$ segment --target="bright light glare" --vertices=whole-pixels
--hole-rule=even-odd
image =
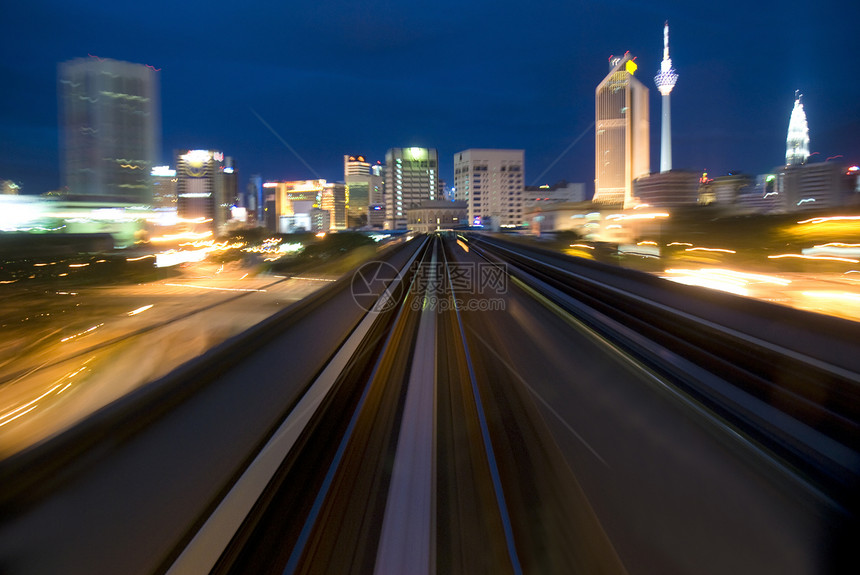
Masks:
[[[589,249],[594,250],[595,248],[593,246],[585,244],[570,244],[571,249],[572,248],[578,248]]]

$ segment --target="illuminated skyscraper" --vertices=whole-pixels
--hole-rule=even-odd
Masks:
[[[410,148],[391,148],[386,154],[385,169],[386,229],[405,229],[407,225],[406,210],[426,200],[436,200],[438,185],[438,158],[436,149],[412,147]]]
[[[349,155],[344,157],[344,172],[348,198],[348,227],[368,225],[368,211],[370,205],[378,205],[382,203],[382,188],[383,178],[376,169],[378,165],[372,166],[362,155]]]
[[[594,203],[633,206],[633,180],[650,173],[649,132],[649,90],[634,77],[637,66],[629,52],[622,57],[610,58],[610,72],[597,87],[595,93],[596,114],[595,119],[595,193],[593,199]]]
[[[665,172],[672,170],[671,125],[670,95],[676,83],[678,76],[672,66],[668,45],[669,33],[668,20],[664,26],[664,48],[660,71],[655,78],[655,83],[662,96],[662,115],[660,171]]]
[[[805,164],[809,156],[809,138],[807,120],[803,105],[801,101],[802,96],[796,91],[796,97],[793,109],[790,118],[787,138],[786,161],[786,165],[790,166],[795,165],[800,165]]]
[[[159,151],[160,123],[157,74],[150,66],[88,56],[59,64],[60,122],[62,132],[64,184],[70,195],[120,203],[150,204],[152,198],[150,175]]]
[[[177,211],[179,216],[189,220],[198,218],[208,220],[216,234],[223,234],[226,230],[226,223],[230,216],[230,206],[234,203],[236,194],[236,175],[232,166],[232,159],[224,156],[223,152],[204,150],[189,150],[176,156],[176,177]]]

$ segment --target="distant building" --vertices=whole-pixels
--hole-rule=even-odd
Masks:
[[[347,228],[347,185],[340,183],[334,183],[324,182],[320,195],[320,208],[330,213],[330,227],[322,231],[333,230],[343,230]]]
[[[777,183],[777,191],[785,211],[791,212],[798,211],[810,211],[843,206],[847,194],[845,172],[845,166],[834,161],[799,165],[788,165],[779,173]]]
[[[711,188],[714,198],[714,203],[721,205],[727,205],[736,204],[738,197],[746,192],[748,188],[754,186],[754,182],[750,176],[743,174],[732,174],[716,177],[710,183]]]
[[[230,208],[235,201],[236,191],[236,174],[232,166],[232,160],[221,152],[208,150],[189,150],[176,156],[176,183],[177,209],[179,217],[189,220],[203,218],[212,221],[211,226],[216,234],[223,234],[226,230],[231,214]]]
[[[441,229],[449,229],[467,227],[467,203],[463,201],[428,200],[407,209],[407,228],[411,231],[426,233]]]
[[[384,204],[382,196],[383,177],[378,169],[372,171],[373,166],[361,155],[344,156],[344,173],[348,199],[347,227],[361,227],[367,225],[369,217],[368,210],[371,204]]]
[[[177,209],[178,200],[177,195],[177,186],[178,180],[176,170],[166,166],[154,166],[151,172],[153,195],[152,204],[153,208],[164,208]]]
[[[0,195],[18,195],[20,190],[20,186],[12,180],[2,180],[0,183]]]
[[[637,66],[632,56],[628,54],[610,59],[610,72],[595,89],[595,192],[593,201],[598,204],[629,206],[634,205],[633,180],[650,173],[649,90],[634,77]]]
[[[471,225],[492,225],[492,227],[506,227],[523,225],[524,191],[524,150],[484,149],[469,149],[454,154],[454,174],[455,200],[466,202],[468,209],[468,219]]]
[[[403,229],[407,227],[406,209],[428,200],[435,200],[438,192],[438,155],[436,149],[413,147],[409,148],[392,148],[386,153],[385,170],[386,229]]]
[[[694,206],[699,203],[699,175],[693,172],[678,170],[670,170],[638,178],[634,182],[634,194],[640,204],[645,204],[652,207],[671,207]]]
[[[536,205],[544,205],[548,203],[573,202],[582,202],[586,201],[585,183],[569,183],[563,180],[552,185],[530,186],[526,186],[523,191],[523,205],[524,211]]]
[[[117,203],[150,204],[152,197],[150,174],[159,153],[160,139],[160,117],[157,74],[150,66],[88,56],[59,64],[60,121],[63,165],[63,181],[71,198]]]
[[[266,213],[272,212],[267,222],[269,229],[283,233],[288,233],[297,229],[320,231],[328,231],[332,229],[345,229],[347,220],[347,188],[345,184],[329,182],[322,179],[278,182],[268,182],[261,184],[268,198],[266,208]],[[326,218],[312,210],[322,210],[328,214]],[[313,223],[308,223],[313,215]]]

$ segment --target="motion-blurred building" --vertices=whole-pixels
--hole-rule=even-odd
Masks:
[[[630,207],[634,204],[633,181],[637,178],[650,173],[649,100],[649,90],[633,76],[638,67],[629,52],[623,56],[610,58],[610,72],[597,87],[595,93],[595,193],[593,199],[595,203]]]
[[[324,231],[345,229],[347,220],[347,189],[344,183],[331,183],[322,179],[312,180],[276,182],[263,182],[262,187],[269,198],[266,207],[266,213],[271,215],[267,222],[267,227],[272,231],[282,233],[290,233],[298,231]]]
[[[59,64],[60,118],[64,182],[69,198],[120,204],[149,204],[152,200],[150,173],[160,150],[160,117],[157,73],[152,67],[104,58],[88,57],[73,60]]]
[[[524,210],[539,205],[544,205],[553,203],[570,202],[578,203],[586,200],[585,183],[570,183],[563,180],[552,185],[530,186],[526,186],[523,191],[523,200]]]
[[[699,203],[699,175],[694,172],[679,170],[670,170],[637,178],[634,182],[634,195],[640,203],[653,207],[673,207],[694,206]]]
[[[154,166],[151,172],[153,195],[152,206],[156,209],[160,208],[165,209],[169,208],[176,210],[178,205],[177,188],[178,178],[175,170],[166,165],[164,166]]]
[[[232,159],[224,156],[223,152],[207,150],[190,150],[176,155],[176,178],[177,210],[180,218],[187,220],[211,220],[211,227],[218,236],[226,231],[231,212],[230,208],[235,202],[237,187],[237,175],[232,165]]]
[[[519,226],[523,224],[524,180],[524,150],[486,149],[469,149],[454,154],[454,177],[455,199],[467,203],[469,225],[487,225],[493,228]]]
[[[348,219],[347,227],[362,227],[370,224],[370,215],[368,211],[371,205],[383,205],[382,191],[383,187],[383,177],[381,171],[381,165],[371,165],[362,155],[349,155],[344,157],[344,166],[345,182],[347,187],[348,205],[347,215]],[[379,228],[384,224],[380,221]]]
[[[406,209],[424,201],[437,199],[439,178],[438,173],[438,154],[435,148],[410,147],[410,148],[391,148],[386,152],[385,171],[386,229],[406,229],[407,225]]]
[[[451,229],[467,227],[467,203],[463,201],[428,200],[407,209],[408,230],[422,233],[426,233],[441,229]]]

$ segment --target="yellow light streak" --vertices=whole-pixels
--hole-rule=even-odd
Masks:
[[[685,249],[686,252],[699,251],[716,252],[729,253],[733,254],[737,252],[736,251],[728,249],[717,248],[697,247],[693,247]]]
[[[818,217],[800,221],[796,222],[801,225],[806,224],[815,224],[832,221],[849,221],[860,220],[860,216],[832,216],[828,217]]]
[[[572,248],[580,248],[594,250],[594,246],[589,245],[585,244],[570,244],[571,249]]]
[[[805,291],[801,294],[807,297],[837,300],[848,300],[852,302],[860,303],[860,294],[848,292],[830,291]]]
[[[163,285],[175,287],[182,287],[218,291],[248,292],[266,292],[267,290],[263,289],[241,288],[228,288],[209,286],[200,286],[198,285],[184,284],[167,283]]]
[[[772,255],[768,256],[768,259],[773,259],[792,258],[812,260],[820,260],[839,261],[849,263],[860,263],[860,260],[833,256],[816,256],[797,254],[781,254],[779,255]]]

